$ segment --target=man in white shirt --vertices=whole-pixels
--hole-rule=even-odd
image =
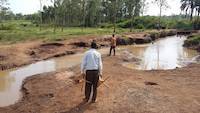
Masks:
[[[97,45],[94,40],[91,44],[91,49],[86,52],[83,58],[81,66],[81,72],[83,76],[84,76],[86,81],[85,90],[85,97],[84,101],[88,102],[88,100],[89,100],[92,89],[93,87],[93,93],[92,100],[93,104],[96,100],[97,92],[97,87],[99,79],[99,76],[103,77],[102,76],[102,63],[101,54],[95,49],[97,49]]]

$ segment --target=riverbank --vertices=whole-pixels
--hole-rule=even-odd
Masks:
[[[197,34],[194,34],[188,37],[188,38],[184,43],[184,47],[185,47],[196,50],[199,52],[200,52],[200,33],[195,33]]]
[[[56,72],[33,76],[26,79],[24,82],[22,87],[23,97],[20,101],[13,105],[4,108],[0,108],[0,112],[5,113],[19,113],[23,112],[28,113],[28,112],[33,113],[84,113],[82,112],[91,113],[108,113],[112,112],[119,113],[123,112],[146,113],[159,113],[163,112],[168,113],[199,113],[200,109],[200,75],[199,64],[192,64],[187,67],[183,68],[165,71],[160,70],[156,71],[141,71],[129,69],[120,65],[123,61],[120,55],[114,56],[110,57],[104,55],[103,60],[104,69],[103,74],[104,78],[111,77],[106,82],[109,86],[109,88],[103,85],[99,87],[98,94],[98,99],[97,103],[93,104],[86,104],[82,103],[83,93],[81,90],[83,83],[81,82],[77,82],[80,78],[80,67],[76,66],[73,68]]]
[[[4,70],[22,66],[33,63],[38,61],[47,59],[55,57],[59,57],[61,56],[74,54],[76,53],[85,51],[89,46],[91,41],[95,39],[99,45],[100,48],[109,46],[110,35],[102,35],[98,36],[94,35],[89,35],[87,36],[81,36],[75,37],[71,39],[65,40],[49,41],[48,42],[40,40],[36,41],[26,42],[14,44],[2,45],[0,47],[0,70]],[[152,31],[143,32],[139,33],[125,33],[121,35],[117,35],[117,44],[119,45],[123,45],[140,44],[149,43],[160,38],[168,36],[175,35],[176,34],[176,30],[172,30],[156,31],[152,30]]]

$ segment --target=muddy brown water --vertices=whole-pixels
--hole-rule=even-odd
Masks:
[[[184,48],[182,46],[183,43],[186,38],[185,36],[180,37],[172,36],[174,37],[170,37],[162,39],[161,39],[153,44],[141,45],[137,45],[122,47],[118,47],[118,51],[123,51],[126,49],[131,52],[134,56],[139,58],[142,60],[138,63],[124,63],[123,65],[129,68],[139,69],[141,70],[162,69],[173,69],[177,67],[181,67],[186,65],[187,63],[192,62],[193,62],[194,57],[198,55],[199,54],[195,51]],[[81,54],[78,54],[66,56],[49,60],[43,61],[42,61],[19,68],[5,71],[0,71],[0,107],[8,106],[9,105],[13,104],[18,101],[21,97],[22,96],[20,90],[22,83],[25,78],[30,76],[47,72],[52,72],[57,70],[71,67],[77,65],[79,65],[83,56],[82,52]],[[107,48],[99,50],[102,54],[107,54],[109,50],[110,49]]]
[[[189,49],[183,47],[184,41],[186,40],[186,36],[176,37],[178,36],[172,36],[167,38],[161,39],[153,43],[145,45],[142,45],[128,46],[127,49],[129,51],[136,57],[142,60],[140,61],[135,63],[135,62],[124,63],[123,65],[129,68],[143,70],[165,70],[179,68],[186,66],[191,63],[195,63],[196,62],[195,59],[199,54],[197,51]]]

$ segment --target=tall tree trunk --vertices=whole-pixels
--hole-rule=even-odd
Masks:
[[[56,30],[56,15],[54,15],[54,27],[53,31],[55,34]]]
[[[193,5],[194,7],[193,0],[191,0],[191,8],[190,21],[194,20],[193,19],[193,15],[194,9]]]
[[[42,19],[42,1],[40,0],[40,32],[42,28],[41,29],[42,26],[42,22],[43,24]]]
[[[82,25],[82,33],[85,26],[85,0],[83,0],[82,7],[82,23],[81,21]]]
[[[200,11],[200,7],[197,12],[198,12],[197,17],[197,21],[199,22]]]
[[[117,32],[116,31],[116,15],[117,11],[116,10],[116,4],[117,0],[115,0],[114,5],[114,23],[113,21],[114,26],[113,33]]]
[[[132,32],[133,28],[133,23],[134,17],[132,13],[131,14],[131,23],[130,32]]]
[[[61,31],[63,32],[65,21],[64,17],[62,21],[62,26]]]
[[[159,15],[160,13],[159,18],[159,26],[158,26],[160,30],[161,26],[161,22],[162,12],[162,4],[160,4],[160,11]],[[161,3],[161,2],[160,1],[160,3]]]
[[[200,27],[200,22],[199,18],[200,14],[200,9],[199,7],[197,18],[197,24],[198,28],[197,28],[199,31]]]
[[[54,4],[54,27],[53,31],[55,34],[56,30],[56,11],[55,0],[53,0]]]

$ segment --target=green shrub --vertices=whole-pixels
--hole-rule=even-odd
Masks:
[[[102,28],[110,28],[114,26],[111,24],[105,23],[103,23],[99,25],[101,29]]]
[[[135,17],[132,21],[131,19],[127,20],[121,21],[118,23],[117,24],[118,27],[125,28],[130,28],[131,26],[131,21],[133,25],[133,28],[138,29],[155,29],[157,25],[159,22],[159,17],[151,16],[144,16],[142,17]],[[188,20],[184,19],[180,19],[164,17],[161,20],[161,28],[166,29],[164,28],[173,29],[184,29],[188,30],[189,29],[193,29],[193,23]]]
[[[193,26],[195,30],[200,30],[200,20],[196,20],[193,22]]]
[[[187,20],[180,20],[179,22],[178,20],[175,26],[176,29],[182,29],[186,30],[193,29],[193,27],[192,22],[191,22]]]
[[[0,24],[0,30],[13,30],[15,28],[14,25],[8,25]]]
[[[184,42],[184,46],[188,47],[192,46],[196,46],[200,45],[200,35],[196,35],[198,36],[192,36],[189,38]]]

